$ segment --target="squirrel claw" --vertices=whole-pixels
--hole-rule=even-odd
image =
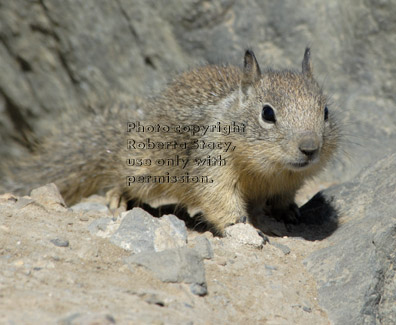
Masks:
[[[262,237],[263,241],[263,245],[267,244],[265,243],[270,243],[269,239],[261,230],[257,230],[258,235],[261,237]]]
[[[235,223],[241,223],[246,224],[247,222],[247,216],[244,215],[237,219]]]

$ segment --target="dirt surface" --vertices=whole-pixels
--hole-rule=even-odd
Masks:
[[[305,240],[301,238],[285,238],[270,237],[270,242],[261,249],[239,244],[231,238],[218,238],[209,233],[204,233],[211,243],[214,253],[213,259],[204,259],[208,294],[202,297],[192,294],[188,284],[178,283],[163,283],[143,267],[128,267],[123,260],[132,253],[116,246],[108,240],[91,234],[87,226],[94,220],[108,215],[103,211],[73,212],[55,200],[45,202],[27,197],[20,198],[7,194],[0,196],[0,324],[42,324],[47,323],[74,324],[241,324],[328,324],[327,314],[318,306],[315,281],[303,265],[304,258],[322,246],[321,242]],[[189,241],[200,234],[189,229],[188,237]]]

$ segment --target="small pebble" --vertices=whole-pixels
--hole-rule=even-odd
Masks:
[[[256,229],[252,225],[248,224],[239,223],[234,225],[226,227],[225,230],[225,237],[230,238],[243,245],[249,245],[261,249],[267,241],[267,239],[260,236]]]
[[[273,271],[277,270],[279,269],[275,266],[269,265],[265,265],[265,269]]]
[[[97,212],[106,214],[110,214],[110,212],[107,206],[103,204],[94,202],[82,202],[72,206],[71,209],[75,212],[81,211],[86,212],[94,211]]]
[[[200,285],[202,284],[194,283],[190,285],[190,291],[194,294],[200,296],[205,296],[208,292],[206,286]]]
[[[283,244],[274,242],[271,244],[275,247],[279,249],[286,255],[290,254],[291,251],[289,247]]]
[[[49,241],[55,245],[55,246],[60,247],[68,247],[69,245],[69,241],[64,239],[58,238],[54,239],[52,239]]]
[[[99,231],[106,231],[106,230],[108,226],[111,222],[111,218],[99,218],[101,219],[96,219],[91,223],[89,224],[88,229],[92,235],[97,235]]]
[[[163,307],[165,306],[165,302],[161,299],[155,294],[150,294],[145,300],[148,304],[152,304],[157,305],[161,307]]]

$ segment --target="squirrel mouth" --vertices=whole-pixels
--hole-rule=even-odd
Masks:
[[[293,168],[292,169],[296,170],[303,169],[309,165],[310,163],[309,161],[305,161],[303,162],[297,162],[289,163],[288,165]]]

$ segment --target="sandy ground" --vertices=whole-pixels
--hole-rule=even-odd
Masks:
[[[123,260],[132,254],[101,238],[91,234],[87,228],[92,221],[105,215],[99,212],[74,212],[58,203],[15,197],[8,194],[0,196],[0,323],[7,324],[187,324],[328,324],[327,314],[318,306],[315,282],[303,265],[304,258],[322,246],[321,241],[309,241],[296,237],[270,237],[271,244],[267,244],[261,249],[239,244],[229,238],[217,238],[208,233],[203,234],[209,239],[214,251],[214,258],[204,261],[205,265],[208,295],[200,297],[191,293],[188,283],[163,283],[142,267],[128,267]],[[273,243],[280,243],[290,248],[290,253],[283,251]],[[315,187],[300,195],[301,202],[309,191],[316,191]],[[189,239],[197,236],[197,232],[189,230]]]

